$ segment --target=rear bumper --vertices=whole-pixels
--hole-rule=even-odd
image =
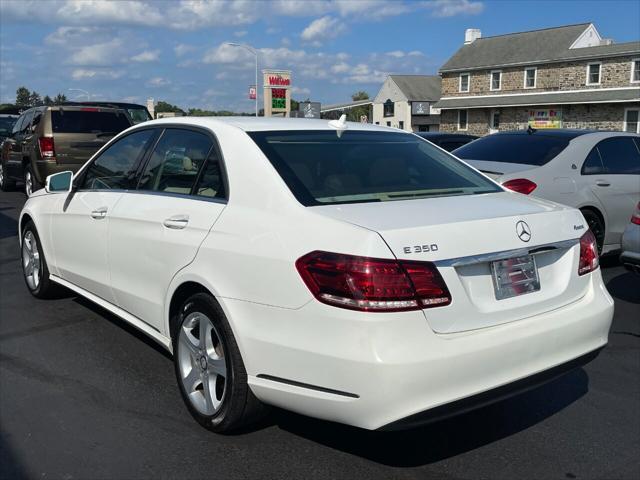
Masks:
[[[602,282],[601,274],[599,269],[590,275],[590,284],[585,297],[564,307],[532,317],[488,328],[452,334],[436,334],[429,327],[422,312],[366,314],[327,306],[313,300],[299,310],[287,310],[228,299],[221,299],[235,331],[249,377],[249,383],[256,396],[264,402],[303,414],[368,429],[402,428],[440,417],[449,410],[454,413],[495,401],[512,391],[516,393],[530,383],[536,384],[571,367],[581,364],[584,356],[601,348],[606,344],[613,313],[613,302]]]

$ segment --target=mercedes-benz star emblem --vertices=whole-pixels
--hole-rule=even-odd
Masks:
[[[531,231],[529,226],[526,222],[522,221],[518,221],[516,224],[516,232],[518,237],[524,242],[528,242],[531,238]]]

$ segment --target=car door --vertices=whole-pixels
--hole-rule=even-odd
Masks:
[[[195,258],[197,250],[226,205],[225,184],[220,153],[214,137],[205,130],[171,127],[164,130],[146,161],[136,190],[125,193],[110,217],[108,241],[111,283],[117,305],[158,330],[162,330],[164,301],[172,277]]]
[[[615,136],[600,141],[592,150],[585,161],[582,172],[592,191],[604,207],[607,218],[605,244],[619,244],[622,233],[628,222],[628,218],[640,198],[640,153],[633,137],[627,136]]]
[[[110,285],[107,252],[108,227],[110,216],[125,190],[135,184],[136,172],[147,148],[156,132],[150,129],[136,131],[119,139],[98,155],[76,178],[76,189],[68,194],[63,201],[59,202],[51,219],[52,241],[56,269],[62,278],[110,302],[114,300]]]

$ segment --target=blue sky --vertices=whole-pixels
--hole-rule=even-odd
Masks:
[[[67,90],[74,87],[92,92],[94,99],[145,101],[148,96],[187,108],[226,109],[251,112],[254,104],[246,96],[254,76],[253,57],[243,50],[223,45],[227,41],[251,44],[260,51],[260,68],[284,68],[293,70],[293,98],[335,103],[349,100],[352,93],[361,89],[375,95],[387,73],[432,74],[461,46],[466,28],[480,28],[484,36],[592,21],[602,35],[618,42],[640,40],[640,1],[454,0],[398,1],[371,0],[185,1],[0,0],[0,103],[14,101],[16,87],[23,85],[44,95],[62,92],[72,99],[79,93]]]

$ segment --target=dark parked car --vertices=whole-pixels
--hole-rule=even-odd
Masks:
[[[7,114],[0,111],[0,145],[3,140],[9,136],[17,119],[19,118],[19,114]]]
[[[141,123],[152,119],[152,118],[147,108],[143,105],[131,103],[119,102],[97,101],[89,101],[85,102],[65,102],[65,105],[84,105],[89,106],[89,105],[118,108],[125,110],[132,120],[133,124]]]
[[[132,125],[131,117],[120,108],[71,105],[62,106],[44,106],[31,108],[20,115],[7,139],[3,143],[0,161],[0,189],[5,190],[14,188],[16,180],[23,181],[27,196],[44,185],[47,175],[67,170],[76,171],[99,149],[114,136]]]
[[[432,143],[450,152],[478,138],[477,136],[453,133],[435,132],[417,132],[418,135]]]

